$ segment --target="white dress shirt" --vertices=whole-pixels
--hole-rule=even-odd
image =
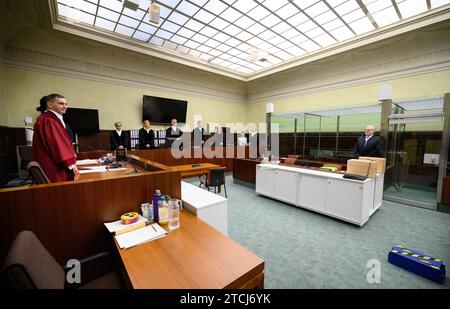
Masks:
[[[62,124],[65,129],[66,127],[66,125],[63,119],[63,116],[56,112],[52,110],[48,110],[51,112],[55,114],[58,118]]]

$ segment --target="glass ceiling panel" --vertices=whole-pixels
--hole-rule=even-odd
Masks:
[[[81,23],[96,28],[100,31],[127,37],[143,44],[156,45],[192,58],[207,61],[216,66],[246,74],[251,74],[263,69],[297,58],[377,29],[420,14],[441,6],[449,4],[450,0],[259,0],[139,0],[139,8],[135,11],[123,6],[123,0],[54,0],[57,4],[59,18],[70,23]],[[147,11],[152,1],[160,6],[160,24],[150,23]],[[250,50],[257,50],[257,59],[249,59]]]

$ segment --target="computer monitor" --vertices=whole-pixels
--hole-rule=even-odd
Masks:
[[[128,160],[127,153],[127,149],[125,148],[119,148],[115,150],[115,154],[117,162],[118,161],[126,161]]]

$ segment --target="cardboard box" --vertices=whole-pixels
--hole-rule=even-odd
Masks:
[[[347,169],[346,173],[351,174],[362,176],[370,177],[371,178],[376,177],[377,173],[377,163],[369,160],[352,159],[347,161]]]
[[[359,159],[366,160],[374,161],[377,162],[377,172],[380,173],[384,173],[386,169],[386,160],[385,158],[375,157],[359,157]]]

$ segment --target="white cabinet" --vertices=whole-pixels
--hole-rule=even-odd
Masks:
[[[298,173],[279,170],[274,170],[274,176],[275,181],[274,186],[275,186],[274,193],[274,197],[285,202],[296,204],[297,202],[297,183],[299,175]]]
[[[384,174],[378,175],[376,179],[370,177],[364,181],[358,181],[343,178],[343,175],[315,170],[267,164],[261,164],[256,166],[256,193],[270,197],[311,210],[362,226],[367,222],[370,216],[381,204]]]
[[[262,167],[258,165],[256,168],[256,193],[271,196],[275,195],[274,194],[274,187],[275,179],[274,174],[275,170],[273,168],[267,167]]]
[[[228,214],[227,199],[217,194],[208,191],[186,182],[181,182],[181,195],[184,208],[194,214],[199,218],[225,235],[228,235],[228,221],[227,223]]]
[[[376,177],[375,182],[375,191],[373,203],[373,207],[370,213],[371,216],[381,205],[382,203],[383,194],[384,180],[384,174],[380,174]]]
[[[360,222],[361,218],[361,209],[363,205],[363,184],[341,180],[333,179],[327,179],[327,191],[326,196],[327,212],[338,217],[355,222]]]
[[[326,211],[326,198],[327,182],[327,178],[304,174],[300,174],[299,178],[298,187],[299,185],[298,194],[298,202],[299,206],[305,207],[311,209],[322,211]]]

